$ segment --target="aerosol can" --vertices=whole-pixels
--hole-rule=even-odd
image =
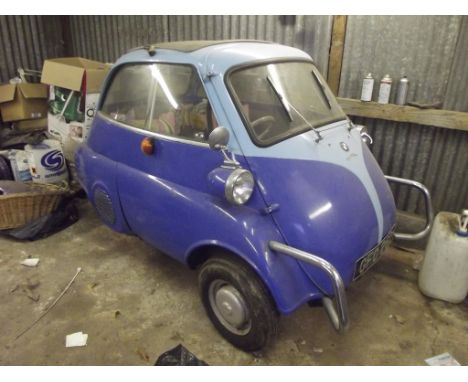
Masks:
[[[373,89],[374,85],[374,78],[373,78],[371,73],[367,73],[369,74],[363,79],[361,95],[361,101],[363,101],[368,102],[372,100]]]
[[[396,98],[396,104],[400,105],[404,105],[406,104],[408,92],[409,82],[408,77],[404,76],[399,80],[397,93]]]
[[[380,81],[380,85],[378,99],[378,103],[384,104],[388,104],[389,103],[390,95],[392,84],[392,80],[389,74],[386,74],[382,80]]]

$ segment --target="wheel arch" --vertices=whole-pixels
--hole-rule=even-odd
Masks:
[[[184,258],[185,262],[190,268],[195,269],[212,256],[217,253],[222,253],[228,256],[232,256],[248,265],[255,273],[263,283],[274,301],[276,309],[282,314],[287,314],[291,313],[304,303],[320,296],[320,292],[312,283],[308,277],[303,271],[296,260],[290,257],[274,254],[266,247],[259,251],[258,250],[249,252],[253,247],[243,247],[240,251],[238,246],[234,247],[227,243],[216,240],[207,240],[193,245],[186,253]]]
[[[276,309],[280,311],[274,291],[274,287],[270,281],[259,268],[255,262],[247,256],[240,253],[226,244],[217,242],[205,242],[194,245],[188,252],[184,260],[190,269],[196,269],[210,258],[218,254],[225,256],[232,257],[239,261],[240,261],[249,266],[264,284],[275,304]]]

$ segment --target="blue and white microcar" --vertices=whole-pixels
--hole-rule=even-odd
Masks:
[[[243,350],[254,351],[264,347],[276,332],[279,315],[293,312],[305,303],[321,302],[338,332],[346,331],[349,322],[345,289],[375,264],[393,235],[396,209],[388,180],[415,186],[428,193],[420,183],[384,176],[367,145],[370,137],[363,127],[354,125],[344,113],[309,55],[295,48],[260,41],[190,41],[156,44],[135,49],[121,57],[112,68],[103,87],[97,113],[88,139],[76,152],[76,166],[79,179],[103,222],[116,231],[135,234],[153,246],[190,267],[198,269],[201,299],[213,324],[226,339]],[[425,230],[414,236],[423,237],[431,227],[429,219]]]

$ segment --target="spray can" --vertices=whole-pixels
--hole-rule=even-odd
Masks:
[[[396,104],[401,105],[405,105],[407,100],[408,89],[409,85],[409,81],[406,76],[404,76],[399,80],[397,93],[396,98]]]
[[[378,103],[384,104],[388,104],[389,102],[390,95],[392,83],[392,80],[388,73],[382,79],[380,82],[380,85],[378,97]]]
[[[374,85],[374,78],[373,78],[371,73],[367,73],[369,74],[363,79],[361,95],[361,101],[363,101],[367,102],[372,100],[373,89]]]

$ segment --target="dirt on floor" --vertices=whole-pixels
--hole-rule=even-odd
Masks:
[[[448,352],[462,365],[468,365],[468,301],[455,305],[427,298],[420,293],[417,284],[417,271],[413,268],[421,254],[390,248],[381,261],[364,277],[349,288],[348,297],[351,325],[348,334],[339,335],[333,330],[323,309],[305,306],[292,314],[281,318],[279,334],[274,344],[260,354],[249,354],[234,348],[219,335],[208,319],[199,299],[196,273],[154,249],[136,237],[119,234],[102,225],[87,201],[80,201],[81,219],[71,227],[46,239],[33,242],[21,242],[0,237],[0,365],[152,365],[162,353],[180,344],[210,365],[423,365],[426,358]],[[31,329],[19,338],[14,339],[46,310],[73,277],[80,266],[82,271],[63,298]],[[65,348],[65,335],[80,331],[88,334],[87,347]],[[28,257],[41,259],[37,267],[27,267],[19,263]]]

